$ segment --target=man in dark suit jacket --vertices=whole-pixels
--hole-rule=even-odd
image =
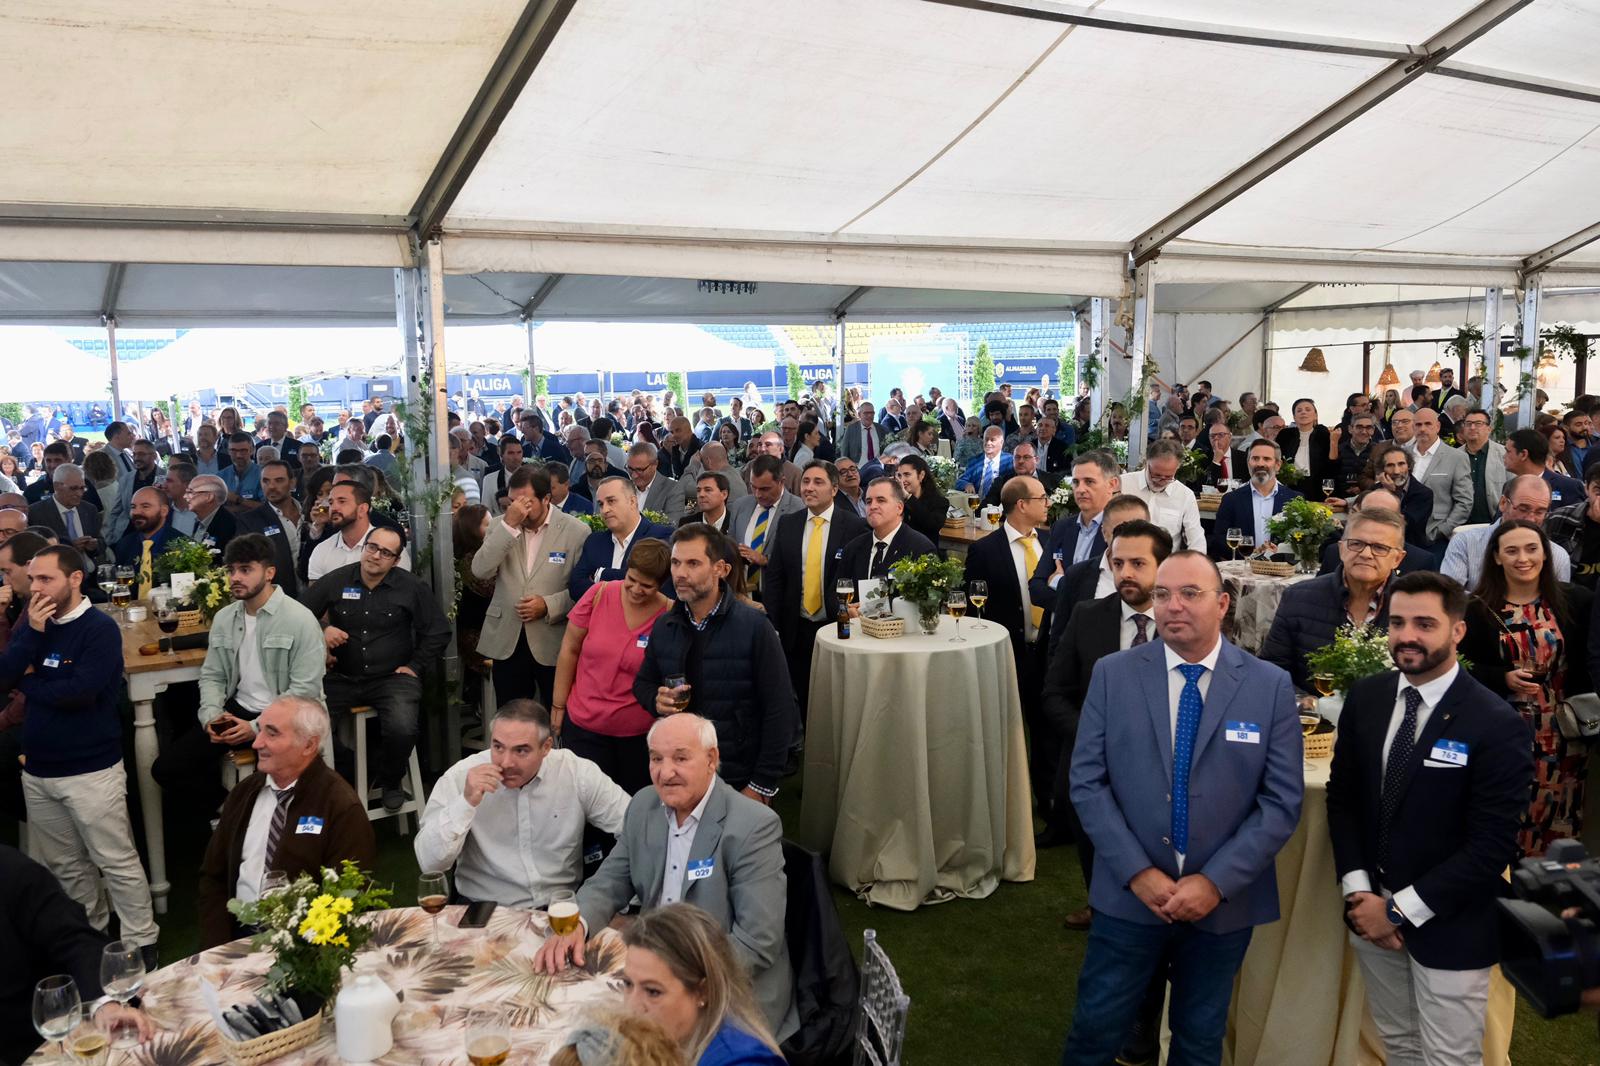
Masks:
[[[1049,653],[1053,658],[1069,620],[1078,604],[1103,597],[1115,592],[1115,583],[1108,556],[1103,552],[1099,555],[1067,567],[1053,594],[1049,640]],[[1123,523],[1135,520],[1149,520],[1150,514],[1148,506],[1142,498],[1129,494],[1114,497],[1105,507],[1103,525],[1109,539]]]
[[[864,491],[868,531],[859,534],[847,544],[836,571],[839,576],[862,580],[883,578],[897,560],[937,553],[935,545],[903,521],[906,496],[900,485],[893,478],[881,477],[872,481]]]
[[[145,542],[149,542],[152,564],[174,541],[183,542],[187,539],[173,528],[167,497],[159,488],[149,487],[135,491],[130,502],[129,529],[112,547],[112,557],[117,565],[139,567],[143,559]],[[136,579],[135,598],[146,596],[151,590]]]
[[[290,598],[299,599],[300,585],[296,571],[295,557],[290,544],[291,536],[298,542],[300,535],[299,528],[286,526],[269,505],[263,505],[240,513],[235,520],[238,532],[263,534],[272,544],[276,555],[277,583]]]
[[[228,491],[226,484],[220,477],[213,475],[202,475],[189,482],[190,508],[196,520],[196,528],[190,538],[222,553],[238,531],[235,517],[224,506]],[[307,545],[302,553],[302,572],[311,546]]]
[[[1400,499],[1400,510],[1406,520],[1406,540],[1414,544],[1429,545],[1431,540],[1427,535],[1427,527],[1433,513],[1434,497],[1433,490],[1412,476],[1413,457],[1404,447],[1391,443],[1375,445],[1376,467],[1379,478],[1378,487],[1386,488]],[[1442,557],[1442,553],[1434,553],[1430,548],[1430,557]]]
[[[1327,792],[1329,829],[1346,905],[1345,917],[1369,991],[1367,1002],[1391,1061],[1480,1062],[1490,970],[1501,959],[1497,900],[1508,893],[1502,872],[1518,855],[1518,828],[1526,809],[1533,770],[1530,730],[1517,711],[1459,668],[1455,649],[1465,633],[1466,595],[1455,582],[1432,573],[1415,573],[1397,580],[1391,590],[1389,647],[1399,671],[1366,678],[1353,686],[1344,701]]]
[[[53,473],[58,466],[67,463],[82,463],[76,459],[70,446],[64,441],[55,441],[45,446],[43,459],[45,476],[22,489],[24,498],[30,506],[47,498],[53,490]],[[105,508],[97,489],[86,482],[84,499],[103,515]]]
[[[62,544],[70,544],[92,556],[100,551],[101,516],[96,508],[84,500],[85,480],[80,470],[73,464],[61,464],[52,475],[54,490],[52,495],[28,507],[28,524],[43,526],[52,530]]]
[[[1227,480],[1243,480],[1247,475],[1247,459],[1243,450],[1231,447],[1232,437],[1231,432],[1225,423],[1219,421],[1208,428],[1209,459],[1200,483],[1207,486],[1220,487]],[[1225,465],[1219,457],[1224,454],[1229,457]]]
[[[1030,580],[1030,597],[1034,603],[1045,607],[1053,603],[1052,592],[1057,588],[1066,568],[1077,562],[1098,558],[1105,551],[1105,540],[1102,533],[1105,517],[1104,511],[1110,500],[1121,491],[1120,468],[1113,454],[1106,451],[1090,451],[1076,456],[1073,467],[1073,497],[1079,508],[1077,513],[1063,515],[1051,529],[1042,559]]]
[[[1271,540],[1263,522],[1258,526],[1256,515],[1256,500],[1271,497],[1270,515],[1277,515],[1291,499],[1301,497],[1301,493],[1278,482],[1277,476],[1281,463],[1278,447],[1274,442],[1262,439],[1252,443],[1247,453],[1251,482],[1222,496],[1213,525],[1208,534],[1208,553],[1213,560],[1228,560],[1232,553],[1225,543],[1226,529],[1237,528],[1253,538],[1258,549]]]
[[[763,603],[780,636],[802,716],[807,713],[809,681],[816,631],[834,622],[839,607],[834,587],[846,545],[869,529],[866,522],[850,508],[835,506],[839,475],[831,463],[814,459],[802,470],[800,492],[805,509],[779,517],[767,568],[763,572]],[[813,579],[820,594],[816,607],[809,611],[805,599],[807,577]],[[821,562],[817,573],[811,574],[812,561]],[[825,537],[817,547],[818,531]]]
[[[622,579],[626,574],[627,562],[634,545],[642,538],[652,538],[670,542],[673,527],[647,522],[639,512],[636,493],[630,480],[623,477],[605,479],[596,490],[596,507],[606,525],[606,530],[593,532],[585,542],[577,564],[569,579],[569,590],[575,603],[597,581]],[[665,595],[674,596],[670,581],[661,589]],[[616,555],[619,542],[623,545],[620,562]]]

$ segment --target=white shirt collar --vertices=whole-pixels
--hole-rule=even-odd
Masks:
[[[1007,534],[1008,544],[1013,544],[1021,540],[1031,539],[1036,535],[1032,532],[1024,532],[1019,530],[1008,521],[1003,524]]]
[[[613,539],[616,544],[621,547],[625,547],[633,538],[643,524],[644,520],[642,516],[639,520],[626,536],[620,538],[613,534]]]
[[[824,511],[819,514],[813,514],[807,508],[807,519],[808,523],[814,522],[815,519],[820,518],[826,523],[831,523],[834,513],[835,505],[831,503]]]
[[[887,546],[891,546],[892,542],[899,530],[904,524],[903,520],[895,526],[887,535],[880,536],[874,532],[874,543]]]
[[[677,819],[677,812],[669,806],[665,806],[666,815],[669,821],[669,827],[674,830],[686,832],[696,826],[703,815],[716,784],[713,779],[707,790],[683,824],[679,826]]]
[[[1220,634],[1216,643],[1208,654],[1199,661],[1198,665],[1204,666],[1208,672],[1214,674],[1222,643]],[[1181,665],[1185,665],[1186,661],[1168,645],[1163,645],[1166,663],[1166,667],[1169,672],[1177,669]]]
[[[1247,487],[1254,495],[1260,498],[1265,499],[1275,495],[1279,483],[1274,479],[1271,492],[1263,494],[1253,480],[1250,481]]]
[[[1122,621],[1127,622],[1136,615],[1143,615],[1153,621],[1153,604],[1151,610],[1141,611],[1137,611],[1133,608],[1124,600],[1119,600],[1121,609],[1121,615]]]
[[[1416,448],[1416,453],[1418,457],[1431,457],[1438,449],[1442,442],[1442,438],[1438,438],[1431,449],[1423,450],[1419,444]]]
[[[1439,677],[1420,686],[1414,685],[1402,674],[1400,679],[1399,692],[1403,693],[1406,688],[1416,688],[1421,695],[1424,703],[1430,710],[1438,705],[1446,692],[1454,682],[1460,670],[1459,662],[1453,663],[1449,670]]]
[[[52,620],[57,624],[64,624],[72,622],[81,617],[90,609],[91,605],[87,597],[82,597],[79,602],[78,606],[60,617]]]

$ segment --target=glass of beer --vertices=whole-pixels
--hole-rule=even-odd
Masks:
[[[1334,689],[1334,679],[1331,674],[1323,673],[1315,673],[1312,678],[1313,684],[1319,696],[1324,697],[1332,696]]]
[[[964,590],[956,589],[948,593],[946,603],[947,609],[955,620],[955,636],[948,642],[959,643],[966,643],[965,639],[959,636],[959,623],[966,610],[967,604],[967,596]]]
[[[66,1041],[66,1047],[73,1062],[89,1066],[105,1066],[109,1057],[111,1043],[110,1038],[104,1027],[91,1018],[85,1020],[73,1030]]]
[[[468,1060],[474,1066],[503,1066],[510,1054],[511,1044],[509,1037],[510,1029],[504,1009],[497,1007],[472,1009],[468,1017],[465,1039],[465,1048]]]
[[[440,945],[438,933],[438,917],[448,902],[448,877],[445,871],[423,872],[418,878],[417,895],[418,903],[422,910],[432,917],[432,946],[436,951]]]
[[[981,497],[975,493],[968,493],[966,500],[967,507],[974,519],[976,519],[982,502]]]
[[[1302,713],[1299,716],[1303,737],[1309,737],[1315,733],[1321,721],[1320,715],[1313,713]]]
[[[547,908],[547,914],[552,934],[558,936],[566,936],[578,930],[581,926],[578,906],[574,892],[569,890],[558,890],[553,892]]]
[[[856,584],[853,578],[838,578],[836,582],[835,590],[837,599],[848,607],[853,604],[856,594]]]
[[[673,690],[673,703],[678,712],[686,711],[689,707],[690,701],[690,686],[685,675],[679,674],[667,675],[664,681],[665,686]]]
[[[983,580],[973,580],[968,587],[968,601],[975,611],[981,612],[988,600],[988,589],[987,582]],[[974,628],[983,628],[982,622],[974,622]]]
[[[1243,540],[1243,534],[1241,529],[1237,527],[1230,527],[1226,529],[1225,542],[1230,549],[1234,560],[1237,561],[1237,551]]]

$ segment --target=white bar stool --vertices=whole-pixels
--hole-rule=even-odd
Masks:
[[[370,820],[374,822],[391,817],[397,818],[397,828],[401,836],[408,835],[407,815],[419,818],[425,802],[420,765],[415,745],[412,749],[406,774],[401,783],[402,789],[410,793],[410,797],[395,811],[386,810],[382,804],[382,789],[369,785],[366,722],[377,714],[376,708],[364,705],[351,708],[347,720],[354,734],[351,744],[355,752],[355,790]]]

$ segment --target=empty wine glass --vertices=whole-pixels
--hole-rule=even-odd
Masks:
[[[289,887],[290,881],[286,871],[275,869],[265,872],[260,888],[260,895],[264,896],[270,893],[284,890]]]
[[[65,1041],[82,1020],[83,1012],[79,989],[70,975],[54,975],[40,980],[35,986],[32,1005],[32,1019],[34,1027],[44,1040],[57,1042],[62,1057],[66,1057]]]

